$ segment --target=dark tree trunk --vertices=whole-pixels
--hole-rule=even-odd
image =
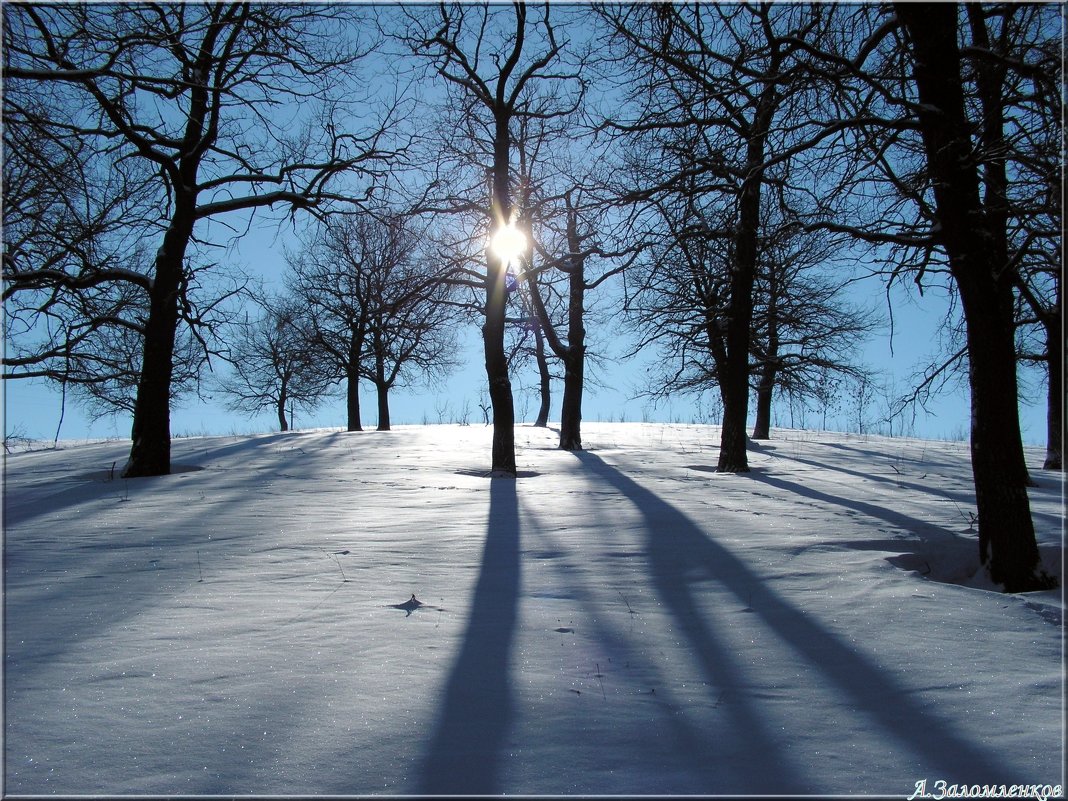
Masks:
[[[1061,331],[1047,330],[1048,366],[1047,420],[1047,450],[1043,468],[1047,470],[1063,470],[1063,423],[1065,416],[1065,396],[1063,390],[1064,352]]]
[[[770,433],[772,400],[775,383],[775,371],[769,364],[765,364],[762,369],[756,392],[756,414],[752,439],[757,440],[770,440]]]
[[[896,3],[895,7],[912,43],[914,77],[919,97],[918,118],[933,187],[941,239],[960,295],[967,331],[972,417],[971,450],[978,511],[980,560],[989,567],[991,578],[1011,593],[1048,588],[1056,583],[1039,570],[1039,556],[1027,493],[1028,479],[1019,426],[1011,275],[998,255],[1003,234],[990,230],[992,216],[987,216],[981,202],[979,181],[965,108],[957,34],[957,5]]]
[[[551,401],[551,376],[548,364],[544,338],[540,324],[535,324],[534,332],[536,346],[535,351],[536,361],[539,372],[539,383],[540,405],[534,427],[547,427]]]
[[[577,211],[571,207],[571,199],[568,195],[567,238],[571,254],[569,276],[568,313],[568,343],[566,352],[562,351],[565,369],[561,417],[560,449],[572,451],[582,450],[581,429],[581,414],[584,386],[585,334],[584,319],[584,303],[586,287],[583,257],[579,255],[582,251],[582,242],[579,236]]]
[[[361,354],[363,345],[362,338],[356,334],[351,334],[349,342],[349,355],[346,366],[346,397],[347,431],[362,431],[359,388]]]
[[[575,451],[582,450],[581,431],[581,412],[584,384],[584,352],[571,346],[564,362],[565,369],[563,394],[561,412],[560,449]]]
[[[175,339],[179,317],[178,300],[181,287],[185,250],[192,235],[194,219],[194,200],[189,199],[178,206],[156,257],[148,318],[145,325],[142,363],[136,393],[131,437],[132,445],[129,459],[123,471],[124,478],[170,474],[170,407]]]
[[[375,378],[374,383],[376,388],[378,420],[377,431],[390,431],[390,419],[388,399],[388,394],[391,382],[386,379],[385,358],[381,345],[376,341],[376,346],[378,350],[375,357]]]
[[[768,291],[767,310],[767,339],[764,352],[761,357],[759,375],[756,390],[756,415],[752,437],[755,440],[770,440],[771,415],[773,396],[777,377],[779,338],[778,334],[779,310],[779,284],[776,265],[769,264],[767,276]]]
[[[378,424],[377,431],[387,431],[391,430],[390,415],[388,399],[389,387],[384,382],[376,386],[377,394]]]
[[[276,413],[280,431],[285,432],[289,430],[289,422],[286,415],[286,405],[288,398],[284,383],[276,403]]]
[[[726,359],[719,379],[724,409],[718,472],[748,472],[746,441],[749,381],[749,363],[754,287],[757,268],[761,192],[764,175],[765,145],[778,102],[778,96],[775,83],[769,80],[762,89],[747,136],[746,149],[746,175],[740,191],[734,262],[731,266],[730,291],[726,337]],[[781,60],[777,47],[769,41],[772,50],[769,71],[774,76]]]
[[[584,267],[583,246],[578,230],[578,216],[569,195],[565,197],[567,205],[567,240],[571,256],[565,269],[569,277],[567,345],[560,339],[544,305],[535,278],[528,275],[531,301],[550,348],[564,365],[564,386],[561,410],[560,449],[573,451],[582,450],[581,432],[582,404],[584,389],[585,334],[584,321],[584,300],[586,288]]]
[[[505,283],[506,265],[494,254],[487,250],[486,301],[486,319],[483,328],[484,351],[489,393],[493,416],[493,428],[491,473],[499,476],[516,477],[516,461],[514,441],[514,406],[504,341],[505,333],[506,290]],[[494,144],[494,159],[491,225],[493,230],[510,223],[511,207],[509,196],[509,154],[510,150],[509,115],[497,109]]]
[[[730,282],[730,295],[726,333],[726,356],[720,374],[720,389],[723,406],[720,452],[717,470],[721,472],[749,472],[746,448],[746,430],[749,383],[749,357],[757,251],[757,234],[759,218],[760,178],[750,175],[742,189],[734,260]],[[751,140],[748,148],[749,164],[758,164],[762,161],[763,143]]]

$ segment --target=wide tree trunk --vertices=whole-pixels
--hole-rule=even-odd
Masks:
[[[1012,593],[1054,587],[1055,581],[1042,572],[1027,493],[1028,479],[1019,425],[1011,277],[997,256],[1001,234],[988,229],[991,223],[980,200],[980,184],[971,141],[971,126],[966,115],[957,36],[957,5],[898,3],[894,6],[908,33],[913,53],[913,74],[919,96],[918,115],[940,226],[940,234],[959,293],[966,323],[972,412],[971,449],[978,513],[980,560],[989,567],[991,579]]]
[[[377,396],[378,424],[377,431],[387,431],[391,430],[390,415],[388,398],[389,386],[384,382],[376,384]]]
[[[153,282],[149,295],[149,311],[144,331],[142,364],[137,387],[131,435],[132,443],[130,455],[122,473],[125,478],[170,474],[170,406],[175,340],[179,317],[179,301],[185,252],[193,232],[195,199],[178,204],[155,260]]]
[[[746,448],[746,429],[748,406],[750,340],[757,253],[757,234],[759,215],[760,185],[759,178],[750,177],[742,189],[735,255],[730,282],[730,295],[726,336],[726,357],[719,375],[723,412],[719,460],[717,468],[719,472],[749,472]],[[754,163],[752,157],[758,147],[762,155],[763,148],[750,143],[750,163]]]
[[[492,412],[492,424],[493,428],[491,472],[496,475],[514,477],[516,473],[516,463],[514,443],[514,407],[506,353],[504,347],[504,269],[495,258],[491,257],[491,263],[496,261],[499,267],[490,269],[491,284],[487,294],[491,300],[487,305],[483,336],[488,387]],[[499,301],[491,301],[495,294],[501,296]]]
[[[551,403],[551,378],[546,351],[544,337],[540,324],[535,324],[534,332],[536,345],[535,350],[536,361],[539,373],[539,387],[540,407],[534,425],[536,427],[547,427]]]

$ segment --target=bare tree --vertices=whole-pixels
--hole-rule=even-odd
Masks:
[[[958,9],[955,5],[931,6],[921,14],[906,3],[894,6],[902,23],[918,98],[914,112],[924,143],[939,229],[934,236],[945,251],[959,292],[966,321],[972,393],[972,460],[976,483],[981,560],[990,567],[991,578],[1012,592],[1051,587],[1054,581],[1041,572],[1026,488],[1029,482],[1021,442],[1016,388],[1013,301],[1013,271],[1009,259],[1006,224],[1006,179],[1004,162],[991,158],[980,166],[973,157],[972,124],[965,104],[963,58],[958,43]],[[978,147],[987,152],[996,151],[1004,141],[1005,118],[999,100],[1003,85],[980,64],[977,75],[982,123]]]
[[[345,82],[369,49],[355,41],[351,7],[232,4],[5,6],[5,23],[14,33],[5,39],[4,83],[20,82],[46,93],[56,85],[69,89],[77,104],[64,108],[68,116],[50,122],[85,139],[101,142],[121,160],[148,164],[161,207],[160,239],[146,283],[148,313],[144,322],[142,358],[134,411],[131,454],[123,473],[127,476],[166,474],[170,468],[170,400],[187,249],[204,220],[281,204],[290,209],[313,208],[331,200],[351,200],[352,187],[341,193],[330,189],[340,175],[357,172],[367,175],[384,163],[383,124],[372,124],[363,133],[338,127],[346,95],[356,101],[358,92]],[[317,109],[317,116],[292,124],[297,103]]]
[[[390,430],[388,394],[392,387],[418,376],[432,377],[450,368],[454,349],[451,328],[457,312],[449,297],[453,289],[444,281],[445,265],[425,257],[421,233],[408,218],[386,212],[333,219],[319,228],[299,253],[286,255],[291,271],[290,290],[302,299],[310,313],[309,341],[320,353],[319,367],[329,381],[344,380],[346,387],[348,430],[360,430],[358,381],[365,378],[377,388],[378,430]]]
[[[918,286],[935,272],[944,271],[961,305],[971,398],[971,450],[979,516],[979,553],[993,580],[1012,592],[1047,587],[1054,582],[1041,570],[1027,493],[1029,481],[1020,435],[1016,367],[1014,297],[1022,251],[1012,232],[1013,202],[1018,150],[1042,116],[1028,111],[1031,83],[1047,83],[1048,48],[1039,45],[1060,30],[1053,7],[1007,4],[990,7],[903,3],[888,7],[867,7],[851,12],[850,30],[856,33],[837,53],[825,54],[825,74],[839,77],[841,92],[829,110],[838,119],[827,128],[846,132],[839,174],[847,178],[832,189],[828,181],[813,183],[813,198],[831,213],[831,200],[851,198],[852,219],[818,223],[825,229],[842,231],[893,248],[893,275],[911,275]],[[830,159],[819,166],[827,174]]]
[[[760,241],[757,278],[755,287],[751,371],[757,404],[752,439],[768,439],[770,434],[772,401],[776,392],[800,399],[815,398],[818,385],[832,375],[858,380],[867,376],[867,371],[855,358],[856,347],[882,325],[882,321],[873,309],[858,308],[843,298],[845,270],[833,258],[834,245],[824,235],[806,232],[795,222],[783,222],[778,212],[766,211]]]
[[[234,345],[229,359],[232,371],[218,380],[218,388],[228,399],[227,405],[232,410],[256,413],[266,409],[274,412],[281,431],[287,431],[291,428],[295,408],[311,410],[321,403],[329,386],[317,364],[317,352],[308,342],[306,307],[291,300],[264,298],[255,302],[261,311],[258,317],[232,326]]]
[[[557,40],[548,3],[532,18],[525,3],[518,2],[508,11],[498,7],[442,4],[432,11],[406,11],[407,33],[402,37],[413,53],[428,59],[448,90],[450,107],[458,113],[453,123],[462,159],[452,181],[466,186],[437,199],[433,205],[440,211],[475,213],[483,219],[483,236],[492,236],[515,222],[513,159],[514,124],[525,113],[521,107],[527,93],[535,92],[540,84],[556,85],[557,95],[568,92],[560,86],[575,80],[576,75],[560,67],[560,53],[565,43]],[[514,436],[515,416],[505,343],[507,293],[505,285],[508,260],[492,247],[485,250],[483,343],[493,420],[492,471],[495,475],[515,477],[516,471]],[[565,113],[577,103],[565,97],[556,108],[538,113],[547,114]],[[478,200],[489,180],[489,205]]]
[[[697,226],[708,196],[717,195],[731,206],[731,238],[724,273],[726,284],[716,290],[726,304],[726,313],[707,324],[723,324],[718,378],[724,409],[718,470],[726,472],[747,472],[746,434],[753,293],[757,272],[762,193],[774,179],[772,166],[803,147],[806,119],[794,111],[809,98],[806,89],[811,80],[803,65],[809,40],[818,36],[827,16],[819,6],[670,5],[608,7],[603,14],[634,61],[637,114],[616,116],[614,127],[648,141],[658,155],[646,160],[641,186],[630,195],[639,202],[674,192],[680,183],[687,185],[694,207],[679,220]],[[666,164],[675,172],[663,172]]]

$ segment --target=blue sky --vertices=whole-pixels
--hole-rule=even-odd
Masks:
[[[584,420],[620,421],[717,422],[709,413],[710,399],[679,395],[654,407],[639,395],[645,385],[645,373],[656,358],[652,352],[628,359],[620,358],[629,343],[617,319],[591,331],[591,348],[605,357],[604,364],[592,372],[599,385],[589,387],[584,400]],[[484,420],[478,402],[485,399],[486,382],[478,328],[470,324],[459,330],[461,366],[438,386],[400,388],[391,393],[391,414],[394,425],[468,421],[475,426]],[[902,393],[919,364],[932,353],[946,300],[929,289],[922,298],[898,293],[895,298],[895,333],[892,353],[887,331],[872,339],[862,347],[860,360],[887,374]],[[49,384],[19,380],[3,382],[5,429],[9,434],[49,440],[56,436],[61,410],[61,395]],[[176,436],[207,434],[242,434],[274,430],[276,423],[270,412],[257,415],[228,411],[219,401],[190,399],[172,413],[172,433]],[[920,411],[893,432],[933,439],[967,438],[969,416],[967,391],[960,386],[930,404],[930,415]],[[281,240],[267,228],[256,229],[229,253],[234,263],[278,286],[285,266]],[[69,398],[59,433],[61,439],[129,436],[130,418],[123,415],[91,423]],[[1033,376],[1021,388],[1021,419],[1025,444],[1045,445],[1045,390]],[[531,368],[512,379],[518,420],[532,421],[537,411],[536,376]],[[345,420],[344,399],[338,394],[313,414],[297,414],[296,428],[344,426]],[[870,279],[852,284],[853,300],[885,309],[885,287],[878,280]],[[829,429],[854,430],[852,403],[846,398],[841,413],[828,419]],[[364,427],[373,427],[376,422],[373,388],[366,384],[362,390]],[[774,424],[790,427],[789,409],[778,402]],[[794,418],[795,427],[819,428],[819,416],[811,411],[806,419]],[[561,386],[555,381],[551,420],[558,419]],[[879,399],[867,411],[875,427],[881,412]]]
[[[648,352],[627,360],[620,358],[630,344],[617,319],[591,332],[590,347],[607,359],[602,368],[591,371],[600,384],[588,388],[584,404],[585,420],[709,422],[709,399],[680,395],[655,407],[639,396],[645,385],[645,374],[656,355]],[[461,421],[466,416],[473,425],[482,422],[479,402],[486,392],[479,331],[473,324],[459,331],[461,367],[438,386],[397,389],[390,395],[393,424],[411,424]],[[896,329],[892,351],[886,332],[863,345],[860,361],[886,374],[900,394],[908,390],[910,378],[935,349],[938,327],[945,311],[945,298],[930,290],[921,298],[907,297],[903,291],[894,299]],[[10,434],[50,440],[56,435],[61,413],[61,395],[51,384],[23,380],[3,382],[5,430]],[[227,411],[219,401],[190,399],[172,414],[173,435],[247,433],[272,430],[276,424],[270,412],[255,416]],[[904,433],[929,438],[966,438],[969,416],[967,391],[959,385],[929,405],[929,414],[920,411],[905,424]],[[277,285],[284,268],[282,228],[256,227],[227,253],[236,265]],[[60,438],[129,437],[130,419],[126,415],[90,423],[74,402],[67,403],[59,433]],[[1022,386],[1021,421],[1026,444],[1045,444],[1045,389],[1032,373]],[[324,403],[317,413],[296,416],[296,427],[342,426],[345,420],[344,401],[341,395]],[[529,369],[513,381],[518,418],[530,421],[537,411],[534,373]],[[852,284],[853,300],[885,309],[884,285],[876,279]],[[363,391],[364,426],[376,424],[373,391],[368,384]],[[848,400],[841,414],[828,420],[829,427],[844,430],[854,427]],[[773,413],[775,425],[789,426],[792,420],[781,402]],[[794,419],[795,426],[817,427],[819,417],[811,413],[806,420]],[[558,416],[561,387],[555,383],[551,418]],[[869,411],[869,417],[880,417],[878,399]]]

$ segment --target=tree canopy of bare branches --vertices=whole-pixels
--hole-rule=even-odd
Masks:
[[[129,174],[138,177],[134,188],[150,193],[152,215],[135,235],[154,241],[150,265],[137,274],[147,302],[141,334],[143,346],[134,407],[131,452],[125,476],[160,475],[169,472],[171,387],[174,381],[175,340],[187,285],[186,255],[204,221],[241,210],[247,212],[281,204],[285,209],[314,209],[334,201],[350,202],[364,191],[394,153],[385,137],[390,121],[388,112],[363,125],[345,113],[346,102],[362,101],[368,93],[352,82],[355,68],[369,53],[369,44],[357,40],[361,26],[353,24],[354,8],[272,4],[5,5],[4,81],[26,99],[36,94],[60,98],[44,115],[20,108],[20,119],[46,137],[80,142],[92,155],[105,154],[113,164],[130,165]],[[72,279],[67,275],[55,278],[61,284],[89,280],[93,285],[119,277],[129,281],[134,273],[125,264]],[[29,263],[21,272],[46,278],[47,264]],[[340,181],[356,173],[364,177],[364,190]]]

